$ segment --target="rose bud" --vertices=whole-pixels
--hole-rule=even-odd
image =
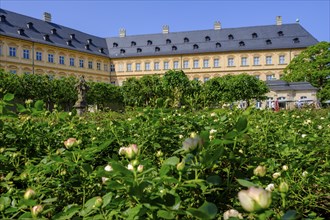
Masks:
[[[36,205],[35,207],[34,205],[31,211],[31,213],[33,217],[37,217],[43,210],[43,206],[41,205]]]
[[[143,165],[139,165],[137,169],[138,172],[141,173],[143,172],[144,166]]]
[[[264,166],[260,166],[260,165],[254,169],[254,172],[253,172],[255,176],[260,176],[261,177],[265,176],[266,172],[266,167]]]
[[[103,199],[99,196],[98,196],[95,201],[94,206],[94,207],[98,208],[102,206],[101,205],[103,204]]]
[[[287,183],[285,182],[281,182],[281,184],[279,186],[279,191],[283,193],[289,192],[288,191],[289,187]]]
[[[34,197],[36,193],[35,192],[33,189],[29,188],[28,188],[25,193],[24,195],[24,199],[28,200],[29,199]]]

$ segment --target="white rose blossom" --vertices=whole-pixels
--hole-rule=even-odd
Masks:
[[[265,189],[267,191],[271,192],[275,189],[275,185],[272,183],[268,185],[267,186]]]

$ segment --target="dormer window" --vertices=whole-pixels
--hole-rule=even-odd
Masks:
[[[186,36],[184,39],[184,43],[188,43],[189,41],[189,40]]]
[[[68,46],[72,46],[72,41],[71,40],[67,40],[66,43]]]
[[[198,49],[200,47],[196,44],[194,44],[193,47],[193,49]]]
[[[229,36],[228,34],[228,39],[231,40],[235,39],[234,38],[234,37],[231,33]]]
[[[20,28],[19,28],[17,32],[18,32],[19,35],[24,35],[24,29]]]
[[[92,44],[92,39],[87,39],[87,43],[90,44]]]
[[[299,38],[294,38],[293,41],[293,43],[299,43],[300,42]]]
[[[220,48],[221,47],[221,43],[217,42],[216,44],[216,48]]]
[[[160,48],[159,47],[155,47],[155,52],[159,52],[160,50]]]
[[[6,16],[5,15],[1,15],[0,17],[0,21],[3,22],[7,21],[6,20]]]
[[[42,36],[44,37],[42,38],[46,41],[49,41],[50,39],[49,40],[49,36],[50,35],[46,34]]]
[[[176,46],[172,46],[172,51],[176,51],[177,49],[177,47]]]
[[[75,34],[70,34],[70,37],[73,41],[75,38]]]
[[[90,48],[89,46],[91,45],[87,44],[85,46],[86,51],[87,50],[91,49]]]
[[[239,46],[245,46],[245,45],[244,41],[240,41],[239,44]]]
[[[272,42],[269,38],[267,41],[266,39],[266,44],[269,45],[273,44],[272,43]]]
[[[166,42],[166,44],[171,44],[171,40],[169,39],[167,39]]]
[[[34,28],[33,27],[33,23],[32,22],[28,22],[27,24],[27,28],[30,29]]]
[[[257,33],[253,33],[252,36],[253,39],[259,38],[258,37]]]
[[[142,51],[142,49],[141,48],[137,48],[137,53],[141,53]]]
[[[283,31],[276,32],[279,34],[277,35],[281,37],[282,36],[284,36],[284,35]]]
[[[57,31],[54,27],[52,30],[51,28],[51,34],[55,35],[56,34],[57,34],[56,30]]]
[[[206,36],[205,39],[206,42],[210,41],[212,39],[208,36]]]
[[[132,41],[131,44],[132,48],[134,46],[136,46],[136,42],[134,41]]]
[[[125,50],[123,49],[121,49],[120,52],[120,54],[125,54]]]
[[[148,40],[147,43],[147,45],[152,45],[152,41],[150,40]]]
[[[114,48],[118,47],[118,43],[113,42],[115,43],[113,43],[113,48]]]
[[[102,53],[104,53],[104,48],[99,48],[99,52]]]

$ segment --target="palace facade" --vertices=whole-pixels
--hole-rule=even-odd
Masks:
[[[212,29],[170,33],[169,26],[163,25],[161,33],[128,36],[125,29],[121,29],[118,37],[101,38],[58,24],[52,23],[50,13],[44,13],[44,19],[37,19],[6,10],[0,8],[0,68],[13,73],[22,74],[46,74],[56,77],[84,75],[87,81],[104,82],[120,85],[128,78],[154,74],[162,75],[168,70],[172,69],[183,70],[191,80],[206,81],[213,77],[229,74],[247,73],[263,80],[271,80],[280,79],[284,69],[292,59],[307,47],[319,42],[298,23],[288,24],[282,24],[282,17],[277,15],[275,24],[271,25],[233,28],[222,28],[221,22],[215,22]]]

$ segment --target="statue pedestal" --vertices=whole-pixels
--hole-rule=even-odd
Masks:
[[[85,112],[86,108],[86,105],[87,107],[86,103],[82,102],[78,102],[78,100],[73,107],[76,109],[78,116],[83,116],[81,115]]]

